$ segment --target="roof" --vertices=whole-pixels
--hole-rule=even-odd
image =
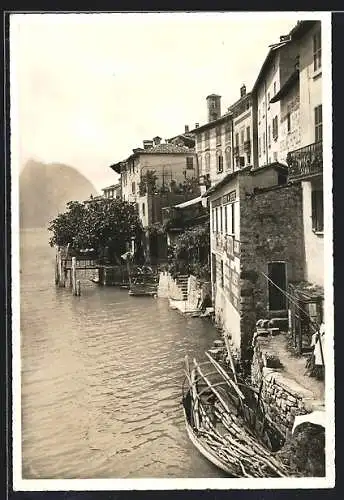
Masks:
[[[228,174],[223,178],[215,184],[208,189],[202,196],[203,199],[216,191],[221,187],[231,180],[235,178],[240,173],[249,171],[253,167],[249,166],[247,166],[235,171]]]
[[[298,82],[299,78],[299,71],[298,69],[293,72],[273,98],[270,100],[270,104],[278,101],[282,98],[287,95],[294,85]]]
[[[119,188],[120,186],[120,184],[116,183],[118,184],[115,184],[108,186],[104,188],[102,188],[102,191],[107,191],[105,190]]]
[[[284,40],[270,46],[271,47],[264,61],[254,85],[252,89],[252,93],[255,91],[263,75],[266,71],[274,56],[276,52],[287,44],[302,37],[305,33],[315,26],[318,21],[299,21]]]
[[[201,131],[211,128],[221,123],[222,123],[232,116],[232,112],[228,112],[226,113],[216,120],[209,122],[208,122],[205,124],[190,131],[191,133],[195,133],[196,134]]]
[[[165,144],[160,144],[150,148],[137,150],[125,160],[111,165],[108,167],[110,168],[118,173],[121,171],[121,166],[125,164],[129,160],[133,158],[141,155],[152,154],[189,154],[191,155],[195,153],[195,148],[189,148],[185,146],[179,146],[169,143],[163,143]]]
[[[260,172],[269,168],[272,168],[283,173],[287,172],[288,171],[288,167],[285,165],[281,163],[277,162],[271,162],[273,163],[266,164],[259,167],[253,168],[251,169],[250,174],[253,175],[260,173]]]
[[[184,208],[190,206],[191,206],[198,203],[202,201],[202,196],[199,196],[199,197],[192,199],[174,206],[174,208]]]
[[[228,110],[231,111],[239,105],[246,100],[250,99],[251,97],[251,92],[249,92],[235,102],[230,106],[229,106]]]

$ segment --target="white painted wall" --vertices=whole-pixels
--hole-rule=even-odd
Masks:
[[[311,201],[312,185],[311,181],[302,181],[303,199],[303,213],[304,235],[305,250],[306,270],[306,280],[317,285],[324,286],[324,248],[323,235],[314,233],[312,229],[312,206]]]

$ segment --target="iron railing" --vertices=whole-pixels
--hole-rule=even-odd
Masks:
[[[323,168],[323,158],[322,141],[320,141],[288,153],[286,161],[288,165],[288,176],[289,180],[296,180],[308,178],[318,174],[322,174]]]

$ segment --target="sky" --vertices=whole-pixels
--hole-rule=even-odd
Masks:
[[[142,141],[158,135],[165,139],[183,132],[186,124],[192,129],[197,121],[202,125],[207,121],[206,96],[212,93],[221,94],[221,113],[240,97],[240,87],[245,82],[248,92],[253,85],[271,44],[279,41],[279,37],[288,33],[298,19],[310,17],[309,13],[225,13],[186,13],[32,14],[12,14],[10,19],[11,97],[12,113],[16,113],[16,118],[20,168],[31,158],[43,161],[64,163],[76,168],[88,178],[98,190],[117,181],[117,176],[108,166],[129,156],[134,148],[142,146]]]

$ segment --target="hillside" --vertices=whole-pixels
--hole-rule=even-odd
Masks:
[[[48,222],[55,217],[59,212],[63,212],[68,201],[74,200],[83,201],[90,197],[91,194],[96,195],[97,191],[90,181],[74,168],[63,164],[55,163],[47,164],[37,161],[29,160],[20,175],[19,184],[20,208],[20,228],[39,228],[47,226]]]

